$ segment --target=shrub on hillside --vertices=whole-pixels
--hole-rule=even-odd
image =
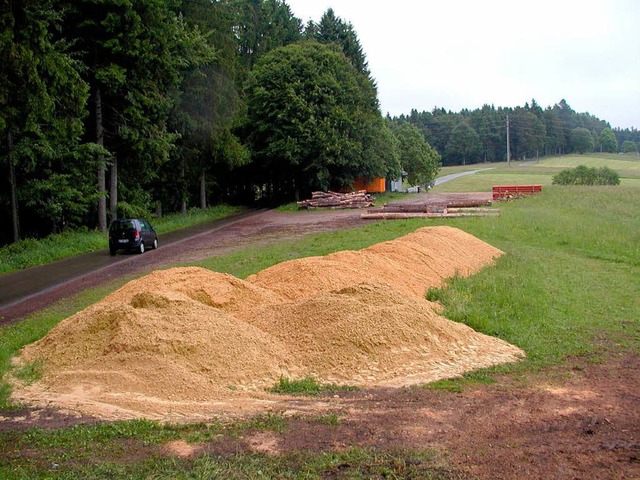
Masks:
[[[620,178],[617,172],[607,167],[596,168],[581,165],[571,169],[567,169],[562,171],[553,177],[552,183],[560,185],[620,185]]]
[[[638,151],[638,146],[635,142],[628,140],[627,140],[622,143],[621,149],[622,153],[637,153]]]

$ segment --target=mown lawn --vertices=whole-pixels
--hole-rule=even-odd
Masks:
[[[593,153],[582,155],[570,155],[545,158],[536,163],[535,167],[543,169],[573,168],[579,165],[583,165],[597,168],[605,166],[617,171],[622,176],[640,177],[640,157],[634,154],[627,154],[623,155],[611,154]]]
[[[317,235],[265,247],[245,250],[198,263],[202,266],[244,277],[278,262],[297,257],[323,254],[342,249],[355,249],[406,234],[421,226],[445,224],[460,228],[507,252],[496,264],[469,278],[453,278],[445,288],[430,291],[428,296],[443,303],[445,316],[520,346],[527,352],[527,359],[518,364],[495,367],[446,384],[451,389],[473,388],[474,381],[490,381],[497,374],[525,376],[551,365],[562,365],[568,357],[582,357],[594,362],[605,362],[612,352],[640,352],[640,208],[640,185],[624,183],[616,187],[558,187],[546,183],[540,195],[501,204],[500,217],[375,222],[362,228]],[[451,478],[434,464],[435,451],[389,451],[354,449],[338,452],[290,452],[272,456],[242,453],[224,457],[206,452],[193,459],[175,459],[160,455],[158,447],[171,440],[180,439],[198,445],[217,435],[233,435],[246,428],[280,432],[290,427],[288,418],[277,415],[210,425],[160,425],[154,422],[124,422],[51,430],[0,433],[0,478],[206,478],[323,478],[340,475],[346,478]],[[9,359],[22,346],[42,336],[70,311],[58,306],[32,316],[17,325],[0,329],[0,374],[9,369]],[[488,189],[499,174],[505,183],[519,183],[524,176],[537,174],[499,171],[474,175],[472,189]],[[75,309],[88,304],[106,294],[106,290],[83,293],[76,301]],[[13,408],[8,399],[9,386],[3,385],[2,409]],[[450,183],[462,185],[470,176]]]
[[[570,155],[533,159],[528,162],[518,161],[512,161],[509,166],[506,162],[486,163],[472,165],[443,167],[437,176],[442,177],[450,174],[476,170],[483,170],[475,174],[462,177],[439,185],[433,188],[434,192],[461,192],[490,191],[493,185],[534,184],[545,186],[551,185],[553,176],[565,169],[583,165],[597,168],[606,166],[614,170],[620,175],[622,185],[637,188],[640,184],[640,157],[633,155],[601,154],[594,153],[587,155]]]

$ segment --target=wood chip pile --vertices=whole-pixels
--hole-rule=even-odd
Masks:
[[[521,359],[524,351],[499,339],[476,332],[467,326],[440,316],[440,307],[424,298],[428,288],[440,287],[454,275],[467,276],[492,263],[503,252],[461,230],[445,226],[421,228],[407,235],[360,250],[338,252],[322,257],[310,257],[282,262],[243,279],[197,267],[184,267],[160,270],[132,281],[95,304],[60,322],[45,337],[23,348],[14,366],[41,365],[41,376],[33,383],[12,378],[14,402],[54,407],[109,420],[144,418],[174,422],[203,421],[228,411],[243,414],[270,411],[281,398],[265,391],[282,377],[294,379],[315,378],[318,382],[360,386],[402,387],[460,375],[467,371]]]
[[[374,200],[373,196],[367,194],[366,190],[361,190],[356,192],[344,193],[334,192],[330,191],[326,192],[317,191],[312,193],[312,198],[304,201],[297,202],[300,209],[335,209],[366,208],[374,206]]]

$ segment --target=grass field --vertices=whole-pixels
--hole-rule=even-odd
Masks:
[[[552,185],[553,176],[562,170],[582,165],[595,168],[607,166],[620,174],[622,185],[637,188],[640,184],[640,158],[634,155],[598,154],[590,155],[571,155],[543,158],[532,162],[512,161],[510,165],[505,162],[480,164],[461,166],[443,167],[439,173],[439,177],[451,174],[475,170],[483,170],[473,175],[468,175],[452,181],[444,183],[434,187],[434,192],[475,191],[490,191],[493,185],[526,184],[538,184],[544,186]]]
[[[545,187],[540,195],[501,204],[500,217],[392,221],[370,224],[363,228],[312,236],[257,249],[249,249],[200,262],[201,266],[243,277],[281,261],[345,249],[356,249],[406,234],[421,226],[445,224],[460,228],[507,252],[496,264],[469,278],[453,278],[446,287],[429,292],[429,298],[442,302],[445,316],[520,346],[528,353],[525,362],[497,367],[439,384],[449,390],[473,388],[474,382],[492,382],[497,375],[517,375],[527,382],[527,375],[553,365],[561,365],[570,357],[581,357],[593,362],[605,362],[612,353],[640,352],[640,187],[636,180],[614,187],[563,187],[550,185],[551,173],[534,173],[548,167],[535,166],[499,168],[446,183],[434,190],[485,190],[495,183],[541,183]],[[362,449],[316,453],[306,452],[264,455],[240,453],[225,457],[205,453],[194,459],[169,459],[159,454],[159,446],[177,438],[198,445],[217,435],[238,435],[249,429],[277,432],[290,428],[288,417],[276,415],[208,425],[162,425],[144,420],[49,430],[32,429],[26,432],[0,432],[0,478],[203,478],[301,478],[323,478],[347,464],[344,478],[449,478],[431,465],[436,451],[378,451]],[[0,375],[10,368],[9,361],[21,346],[43,336],[53,325],[75,310],[96,301],[117,285],[84,293],[71,305],[59,305],[25,319],[21,324],[0,329]],[[9,386],[2,384],[0,408],[13,409],[7,399]],[[338,422],[338,418],[328,417],[317,421]],[[137,453],[127,457],[127,449]]]
[[[616,171],[622,176],[629,176],[640,177],[640,157],[634,155],[598,154],[590,154],[586,155],[570,155],[555,157],[545,158],[536,163],[535,166],[542,169],[573,168],[579,165],[584,165],[588,167],[601,167],[606,166]]]

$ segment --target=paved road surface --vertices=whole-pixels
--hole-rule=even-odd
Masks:
[[[439,185],[448,181],[450,181],[463,176],[472,175],[479,172],[492,169],[495,167],[489,167],[491,168],[486,168],[469,171],[446,175],[442,177],[438,178],[434,181],[434,185]]]
[[[3,308],[11,306],[17,303],[25,302],[49,289],[91,273],[95,273],[104,269],[115,269],[120,265],[135,262],[143,257],[133,253],[120,255],[113,257],[109,254],[108,247],[102,250],[76,256],[39,266],[0,276],[0,317]],[[171,232],[161,236],[161,248],[174,247],[187,240],[195,238],[201,235],[210,235],[221,229],[252,217],[260,212],[252,212],[236,215],[226,218]]]
[[[281,213],[274,210],[259,210],[169,233],[160,237],[160,249],[147,251],[142,255],[134,253],[120,253],[113,258],[106,249],[74,257],[0,276],[0,324],[6,324],[33,311],[46,307],[55,301],[107,281],[181,263],[187,263],[231,251],[245,245],[271,241],[315,232],[340,229],[365,223],[360,217],[360,212],[355,210],[299,214]]]

